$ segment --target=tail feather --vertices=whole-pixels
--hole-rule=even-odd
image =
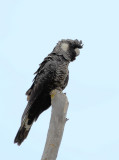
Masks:
[[[21,124],[21,127],[20,127],[14,140],[14,143],[17,143],[18,145],[22,145],[21,144],[24,140],[25,138],[26,140],[26,136],[27,137],[32,125],[33,124],[29,125],[28,126],[28,121],[28,120],[24,122],[26,123]]]

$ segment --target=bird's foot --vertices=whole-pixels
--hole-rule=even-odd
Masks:
[[[52,100],[58,92],[61,92],[61,89],[55,89],[50,92],[51,98]]]
[[[53,89],[50,93],[51,97],[52,100],[54,98],[57,92],[56,88],[54,91]]]

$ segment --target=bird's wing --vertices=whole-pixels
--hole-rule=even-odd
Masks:
[[[52,60],[46,61],[44,60],[41,64],[41,65],[37,71],[36,74],[37,74],[34,79],[34,81],[31,87],[26,93],[26,94],[28,97],[28,103],[26,108],[24,112],[22,117],[22,121],[24,121],[25,118],[30,109],[35,101],[42,92],[46,84],[50,83],[53,80],[55,73],[57,65],[56,61],[50,61]]]

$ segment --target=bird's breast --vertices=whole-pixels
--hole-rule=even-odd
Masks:
[[[64,64],[60,65],[59,65],[56,71],[56,74],[54,79],[55,81],[55,83],[57,86],[62,88],[63,85],[64,87],[64,83],[69,73],[68,69],[68,65]]]

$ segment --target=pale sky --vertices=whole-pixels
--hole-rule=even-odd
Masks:
[[[69,120],[66,124],[62,141],[57,160],[112,160],[119,160],[119,43],[119,0],[81,0],[52,0],[46,1],[32,0],[5,0],[0,2],[0,60],[1,76],[0,95],[1,99],[0,103],[1,109],[0,124],[1,128],[0,139],[0,159],[9,160],[22,160],[26,159],[31,160],[40,160],[43,152],[51,114],[51,108],[42,114],[39,118],[36,123],[34,123],[27,138],[20,147],[13,143],[14,138],[20,125],[21,117],[27,103],[25,93],[32,83],[34,76],[33,74],[37,69],[42,60],[51,52],[58,41],[62,39],[78,39],[83,41],[84,45],[80,55],[75,61],[71,63],[69,68],[70,72],[70,78],[69,83],[64,92],[66,92],[69,102],[69,107],[67,117]]]

